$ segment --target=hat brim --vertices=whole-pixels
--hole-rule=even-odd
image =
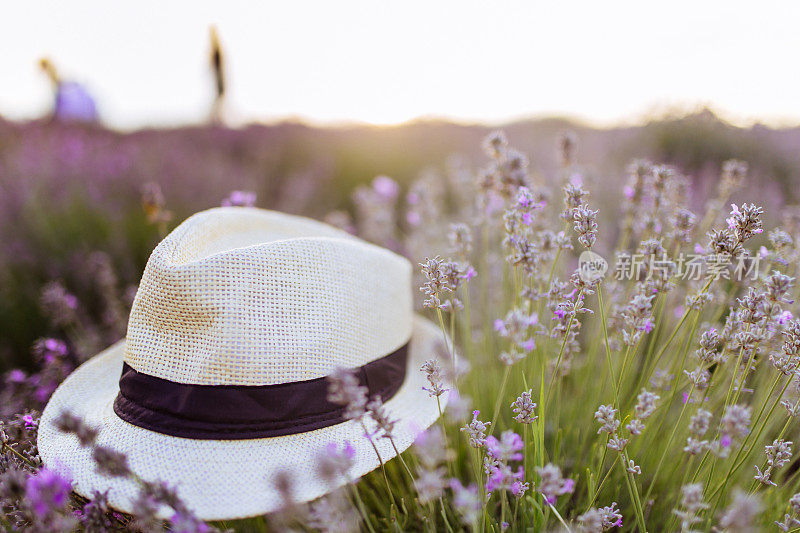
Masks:
[[[74,435],[63,433],[53,423],[62,411],[69,411],[100,430],[97,443],[126,454],[132,471],[144,480],[163,481],[176,488],[181,499],[200,519],[219,520],[242,518],[269,513],[278,509],[282,503],[271,482],[278,471],[288,470],[294,481],[293,495],[297,502],[311,501],[338,488],[320,479],[316,471],[316,457],[328,444],[349,442],[355,450],[354,466],[349,472],[354,479],[378,468],[379,461],[360,424],[352,421],[295,435],[245,440],[200,440],[174,437],[137,427],[119,418],[111,407],[118,392],[125,345],[124,339],[86,362],[68,377],[54,393],[41,417],[38,436],[39,452],[46,466],[69,475],[77,493],[90,498],[95,491],[108,491],[109,505],[123,512],[132,512],[138,492],[138,485],[131,480],[112,478],[97,471],[89,449],[81,447]],[[385,405],[393,417],[398,420],[393,441],[399,451],[407,450],[419,433],[434,423],[439,416],[438,402],[422,389],[428,384],[419,367],[435,353],[437,343],[441,342],[441,330],[429,320],[416,316],[409,348],[408,367],[404,385]],[[386,461],[396,456],[392,443],[385,439],[378,439],[376,443],[382,459]],[[442,409],[447,395],[442,395]]]

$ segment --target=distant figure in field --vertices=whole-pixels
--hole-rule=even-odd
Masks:
[[[210,39],[211,43],[210,54],[210,60],[215,86],[215,96],[212,104],[210,117],[212,122],[218,123],[223,121],[223,106],[226,87],[224,67],[224,58],[216,27],[212,26],[210,29]]]
[[[40,67],[47,75],[51,82],[54,93],[54,102],[52,115],[55,120],[67,122],[95,122],[98,118],[97,108],[94,100],[85,87],[76,82],[62,80],[52,62],[46,58],[42,58],[39,63]]]

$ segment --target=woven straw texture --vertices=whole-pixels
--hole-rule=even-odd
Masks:
[[[108,491],[112,507],[130,512],[138,490],[135,483],[98,474],[89,451],[79,446],[76,437],[58,432],[53,420],[66,409],[101,430],[97,442],[127,454],[132,470],[143,479],[165,481],[176,487],[181,498],[199,517],[207,520],[241,518],[275,511],[281,503],[271,483],[277,471],[290,470],[296,482],[295,496],[298,501],[310,501],[336,488],[322,483],[315,471],[315,457],[327,444],[350,442],[357,452],[352,477],[360,477],[380,464],[360,425],[351,421],[297,435],[247,440],[200,440],[171,437],[123,422],[113,411],[123,360],[142,372],[185,383],[257,385],[288,382],[328,375],[336,366],[359,366],[389,353],[410,339],[407,378],[402,388],[385,406],[398,421],[394,442],[401,451],[438,418],[437,402],[421,389],[427,384],[419,368],[435,352],[441,333],[436,325],[412,313],[410,267],[405,259],[322,224],[305,219],[255,209],[223,208],[199,213],[182,224],[159,245],[148,262],[130,319],[128,337],[78,368],[55,392],[42,415],[37,445],[46,466],[70,474],[77,492],[90,497],[95,490]],[[390,442],[382,440],[377,443],[384,461],[396,456]]]
[[[409,340],[412,322],[411,265],[406,259],[315,221],[251,208],[217,208],[190,217],[157,246],[147,264],[129,319],[125,361],[139,372],[181,383],[213,385],[223,384],[264,385],[298,381],[326,376],[337,366],[356,367],[394,351]]]

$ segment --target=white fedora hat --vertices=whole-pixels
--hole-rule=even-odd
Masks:
[[[359,422],[344,420],[342,409],[326,400],[326,377],[339,367],[353,368],[371,394],[381,394],[390,413],[398,420],[393,441],[401,452],[440,415],[436,401],[423,390],[426,383],[420,367],[434,352],[442,334],[434,324],[412,313],[411,265],[406,259],[329,226],[308,219],[251,208],[216,208],[191,216],[158,245],[148,261],[131,311],[126,338],[80,366],[54,393],[41,417],[37,446],[46,466],[68,471],[77,492],[85,497],[106,489],[111,506],[130,513],[139,488],[133,481],[99,474],[88,449],[81,446],[74,435],[58,431],[55,421],[63,411],[71,412],[99,430],[97,443],[127,454],[131,470],[143,480],[168,482],[199,519],[231,519],[270,513],[283,503],[270,482],[278,471],[289,470],[295,482],[294,497],[306,502],[335,489],[317,477],[314,457],[329,444],[349,441],[355,450],[354,478],[379,467],[379,461]],[[390,441],[375,441],[384,462],[397,455]]]

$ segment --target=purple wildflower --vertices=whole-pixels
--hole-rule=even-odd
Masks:
[[[360,420],[366,412],[367,396],[367,388],[360,385],[352,370],[339,367],[334,372],[328,376],[328,401],[347,407],[343,417],[348,420],[353,419]]]
[[[393,200],[398,197],[400,188],[396,181],[387,176],[381,175],[376,177],[373,179],[372,186],[373,190],[384,200]]]
[[[625,186],[623,189],[623,193],[626,198],[630,200],[634,198],[635,192],[634,188],[630,186]]]
[[[69,496],[72,489],[71,482],[56,472],[45,468],[43,468],[33,476],[29,477],[26,483],[26,499],[32,511],[39,517],[43,517],[54,511],[60,510],[65,508],[69,500]]]
[[[477,521],[481,507],[481,498],[477,486],[473,484],[465,487],[459,479],[450,479],[449,486],[453,493],[453,506],[461,517],[465,524],[472,524]]]
[[[562,495],[572,493],[574,489],[574,480],[567,478],[563,478],[560,468],[551,463],[541,467],[537,467],[536,471],[540,478],[539,489],[546,501],[550,504],[554,504],[557,498]]]
[[[170,531],[177,533],[210,533],[211,529],[208,525],[203,522],[190,513],[186,512],[175,512],[170,519]]]
[[[484,461],[484,470],[487,475],[486,485],[485,486],[487,493],[504,490],[515,491],[517,496],[522,495],[529,487],[529,483],[524,483],[524,472],[521,466],[514,471],[511,466],[490,457],[486,457]]]
[[[234,190],[222,201],[221,206],[247,207],[254,207],[256,200],[256,193],[251,191]]]
[[[464,280],[468,282],[472,279],[477,275],[477,271],[471,266],[468,266],[466,270],[461,275]]]
[[[486,432],[491,422],[483,422],[477,419],[480,413],[481,412],[478,410],[473,411],[473,420],[466,426],[460,429],[468,435],[470,446],[477,448],[482,447],[486,441]]]
[[[25,382],[27,378],[25,372],[19,369],[14,369],[9,371],[6,377],[7,381],[10,383],[20,384]]]
[[[445,384],[441,366],[437,359],[427,360],[419,370],[424,373],[431,387],[421,387],[432,397],[438,397],[445,393],[448,390],[445,386]]]
[[[341,478],[347,479],[349,471],[352,467],[354,463],[355,453],[355,449],[349,441],[345,441],[341,446],[336,443],[330,443],[317,454],[316,465],[321,478],[329,482],[334,482]]]
[[[519,452],[524,446],[523,440],[518,434],[510,430],[506,430],[501,435],[499,440],[493,436],[488,436],[485,441],[485,445],[488,453],[497,459],[504,462],[513,461],[520,461],[524,457]]]

